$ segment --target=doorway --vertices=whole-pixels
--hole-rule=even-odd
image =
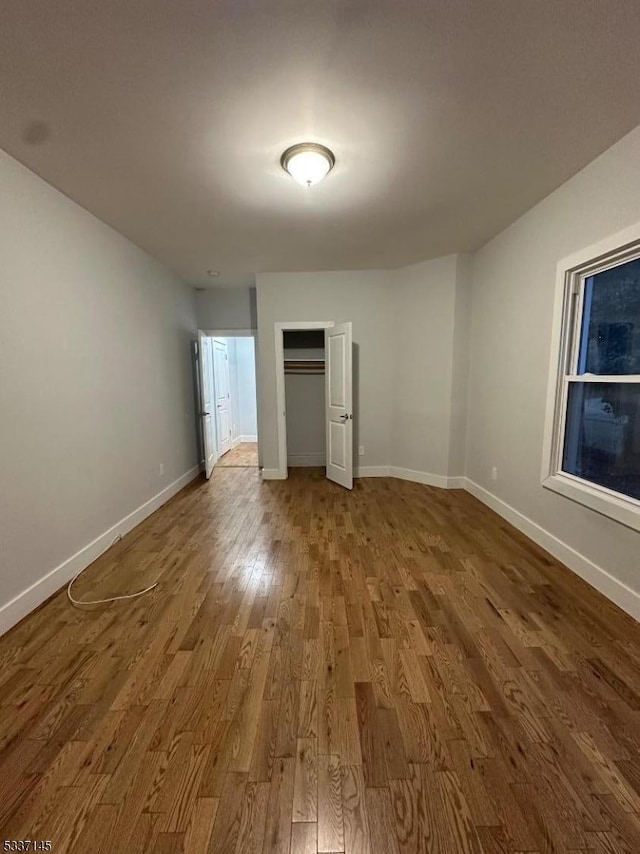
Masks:
[[[283,334],[287,467],[326,467],[325,392],[325,338],[323,329],[313,330],[285,330]]]
[[[238,468],[259,467],[257,416],[256,353],[254,333],[230,333],[200,332],[199,336],[201,360],[200,367],[202,390],[201,422],[206,476],[210,476],[213,467]]]
[[[328,479],[348,489],[353,488],[353,410],[352,323],[323,322],[279,322],[274,324],[275,336],[277,430],[278,442],[278,469],[269,471],[269,478],[287,479],[289,466],[323,466]]]

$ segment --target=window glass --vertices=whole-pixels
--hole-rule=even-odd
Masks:
[[[578,362],[578,374],[589,373],[600,375],[640,374],[640,258],[620,265],[586,279],[584,291],[584,308],[580,350]]]
[[[640,383],[570,382],[569,387],[566,427],[563,454],[563,470],[579,477],[636,499],[640,499]]]

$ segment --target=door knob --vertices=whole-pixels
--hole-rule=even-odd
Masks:
[[[201,412],[201,417],[205,417],[209,416],[210,413],[208,412]]]
[[[343,421],[348,421],[349,419],[349,415],[345,414],[343,415],[341,415],[340,418]]]

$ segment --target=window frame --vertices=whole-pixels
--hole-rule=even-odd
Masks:
[[[640,500],[599,485],[562,470],[569,387],[572,382],[631,384],[640,383],[640,375],[586,375],[577,373],[583,320],[585,281],[590,277],[629,261],[640,259],[640,222],[633,226],[561,260],[557,267],[551,352],[543,449],[542,486],[640,532]]]

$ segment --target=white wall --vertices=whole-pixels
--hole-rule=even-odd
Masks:
[[[198,328],[204,331],[248,330],[257,328],[256,299],[256,293],[254,288],[231,287],[216,287],[195,291],[195,302]]]
[[[471,310],[473,266],[473,255],[467,253],[456,256],[456,278],[453,335],[450,444],[449,449],[449,475],[455,477],[466,473],[466,449],[469,383]]]
[[[241,435],[240,412],[240,399],[238,387],[237,359],[236,344],[237,338],[223,338],[227,345],[229,380],[230,404],[231,432],[232,442],[238,442]]]
[[[393,273],[376,271],[349,271],[320,273],[266,273],[257,275],[257,298],[259,333],[259,424],[263,466],[267,471],[278,469],[275,356],[274,349],[274,323],[288,321],[353,321],[354,359],[356,382],[354,390],[354,446],[365,445],[365,455],[355,459],[363,467],[389,466],[389,439],[392,414],[392,365],[393,357],[391,319]]]
[[[246,441],[255,441],[257,433],[256,376],[255,363],[254,337],[225,337],[216,336],[217,339],[226,341],[227,347],[229,369],[230,403],[232,435],[232,442],[237,443],[244,439]]]
[[[393,287],[394,324],[393,422],[390,456],[392,466],[409,472],[433,475],[437,479],[464,475],[464,440],[466,421],[466,393],[469,286],[469,262],[464,256],[452,255],[397,270]]]
[[[475,256],[472,304],[467,477],[568,547],[565,559],[598,577],[597,566],[640,594],[640,534],[559,495],[543,489],[540,483],[544,424],[557,263],[563,257],[640,221],[640,131],[639,127],[481,249]],[[491,466],[498,467],[498,482],[490,481]],[[571,550],[586,558],[582,562]],[[619,596],[627,595],[620,587]]]
[[[235,344],[235,364],[237,380],[238,398],[238,435],[245,437],[255,437],[257,433],[256,377],[255,352],[254,339],[250,337],[234,338]]]
[[[0,152],[0,532],[0,630],[8,627],[65,582],[79,563],[94,556],[89,549],[53,576],[45,576],[196,465],[196,450],[190,348],[196,325],[192,291],[156,261],[5,154]],[[37,585],[26,596],[8,604],[32,585]]]

